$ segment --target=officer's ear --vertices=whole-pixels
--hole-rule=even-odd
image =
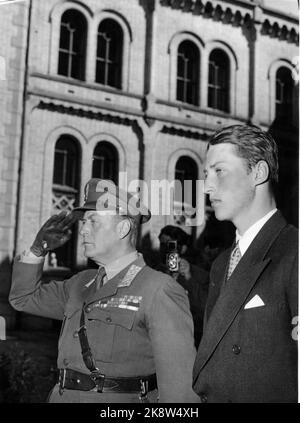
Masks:
[[[124,239],[129,233],[131,229],[131,225],[129,220],[127,219],[122,219],[117,225],[117,232],[119,236],[120,239]]]

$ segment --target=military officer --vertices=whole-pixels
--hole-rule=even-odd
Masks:
[[[196,355],[193,343],[193,325],[187,296],[183,288],[174,282],[171,277],[146,266],[142,256],[136,250],[136,241],[140,223],[146,223],[151,217],[150,211],[128,193],[115,186],[110,181],[92,179],[86,184],[84,205],[68,215],[63,213],[51,217],[39,231],[29,251],[16,258],[13,268],[12,285],[9,300],[16,310],[51,318],[63,320],[58,349],[59,380],[52,391],[48,402],[91,402],[104,403],[127,402],[199,402],[198,398],[192,389],[192,367]],[[85,270],[64,281],[52,281],[46,284],[42,282],[42,275],[44,258],[48,251],[63,245],[71,237],[71,227],[78,218],[82,220],[80,232],[83,242],[85,256],[95,262],[100,268]]]

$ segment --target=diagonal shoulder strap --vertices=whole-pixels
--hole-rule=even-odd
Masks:
[[[85,317],[84,313],[85,303],[84,303],[82,308],[80,320],[80,328],[78,332],[79,339],[81,347],[81,349],[83,360],[87,368],[92,372],[98,371],[90,346],[88,341],[87,332],[85,324]]]

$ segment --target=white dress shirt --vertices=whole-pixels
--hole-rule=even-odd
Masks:
[[[236,230],[236,242],[239,242],[239,246],[241,254],[241,256],[243,256],[256,236],[268,220],[276,213],[277,209],[276,207],[275,209],[273,209],[260,219],[247,229],[247,231],[241,236]]]

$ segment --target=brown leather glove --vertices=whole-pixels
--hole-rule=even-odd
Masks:
[[[30,249],[30,251],[38,257],[47,255],[46,254],[50,251],[62,246],[64,244],[69,240],[72,234],[71,227],[76,221],[77,219],[73,213],[67,214],[67,212],[61,212],[60,214],[51,216],[40,229]]]

